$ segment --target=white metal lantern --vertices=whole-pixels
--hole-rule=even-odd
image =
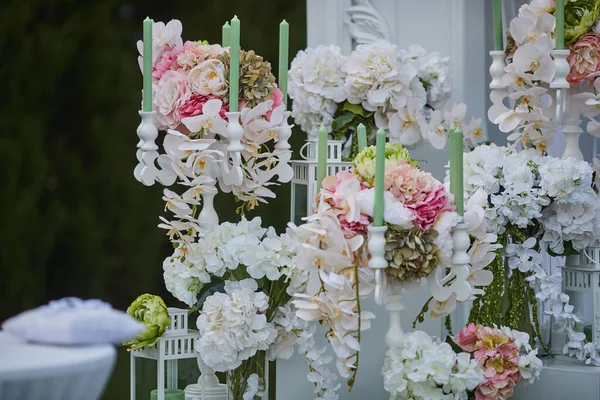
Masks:
[[[130,351],[130,392],[131,400],[136,400],[136,358],[143,358],[157,361],[157,383],[158,389],[157,400],[164,400],[164,395],[165,383],[167,389],[177,389],[178,367],[178,360],[183,359],[195,359],[199,356],[195,349],[195,341],[199,339],[199,334],[197,330],[188,329],[188,310],[173,308],[168,308],[168,312],[170,319],[170,324],[165,333],[156,344],[136,350]],[[166,365],[166,383],[165,380],[165,363]]]
[[[302,223],[302,218],[312,214],[316,206],[317,170],[317,139],[309,139],[300,150],[301,160],[292,160],[291,163],[294,173],[291,188],[291,217],[293,222],[298,225]],[[342,161],[342,147],[343,141],[332,140],[328,140],[327,145],[327,176],[334,175],[341,171],[350,169],[353,164],[350,162]]]
[[[581,330],[586,336],[587,341],[596,343],[600,338],[600,247],[591,247],[582,251],[579,255],[571,256],[566,258],[565,266],[562,271],[562,282],[563,292],[570,296],[569,302],[574,308],[574,312],[583,319],[581,326]]]

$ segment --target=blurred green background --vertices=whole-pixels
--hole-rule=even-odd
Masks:
[[[160,186],[145,187],[134,179],[136,131],[139,119],[142,79],[137,62],[136,41],[141,38],[141,22],[147,15],[157,21],[182,20],[184,40],[204,39],[217,44],[221,39],[221,25],[236,13],[242,21],[242,47],[253,49],[271,62],[276,73],[278,66],[278,24],[284,17],[290,24],[290,60],[306,43],[306,5],[305,1],[275,0],[132,1],[106,0],[3,0],[0,5],[0,202],[0,321],[14,314],[64,296],[104,299],[123,311],[140,293],[161,294],[169,305],[179,305],[165,289],[162,279],[162,260],[172,252],[167,238],[156,226],[163,209]],[[282,232],[289,217],[289,188],[289,184],[278,187],[277,198],[247,216],[261,215],[264,222]],[[103,398],[119,400],[128,398],[129,376],[128,353],[120,350],[117,368]],[[236,220],[234,199],[221,194],[216,203],[222,220]],[[151,377],[152,365],[142,367],[142,377]],[[296,131],[292,141],[296,146],[302,141],[302,134]]]

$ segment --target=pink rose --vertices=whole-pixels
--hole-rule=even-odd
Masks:
[[[469,325],[462,330],[455,336],[454,340],[464,351],[471,352],[475,351],[475,345],[478,338],[477,335],[477,328],[474,323],[470,323]]]
[[[179,107],[189,99],[191,95],[191,91],[188,86],[187,79],[187,74],[182,70],[168,70],[163,74],[161,78],[154,86],[154,92],[153,101],[154,109],[157,113],[156,120],[159,129],[164,129],[168,128],[175,129],[179,124],[181,120],[179,112]]]
[[[270,121],[273,110],[278,107],[282,105],[283,105],[283,95],[282,91],[278,88],[272,93],[273,99],[273,105],[271,110],[266,112],[267,119]]]
[[[179,112],[180,118],[192,117],[202,114],[203,107],[205,103],[209,100],[214,99],[221,99],[214,96],[205,96],[197,94],[193,94],[188,100],[179,107]],[[219,115],[226,120],[226,115],[225,113],[229,111],[227,104],[223,103],[220,112],[219,110]]]
[[[567,59],[570,66],[570,71],[567,77],[568,82],[572,85],[579,83],[585,79],[589,74],[600,71],[600,34],[596,33],[588,33],[570,47],[570,53]]]

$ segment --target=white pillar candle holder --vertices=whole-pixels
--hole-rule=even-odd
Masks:
[[[274,146],[275,150],[289,150],[291,147],[288,141],[292,134],[292,129],[293,125],[289,125],[288,120],[291,115],[291,112],[285,110],[284,115],[284,124],[280,129],[278,133],[278,139]]]
[[[504,76],[506,64],[505,61],[505,55],[504,51],[493,50],[489,53],[492,59],[492,62],[489,69],[490,74],[492,78],[490,83],[489,88],[494,90],[506,88],[502,81],[502,77]]]
[[[156,181],[166,186],[172,185],[176,181],[176,176],[170,166],[169,162],[160,158],[158,152],[158,147],[155,142],[158,135],[158,130],[154,124],[153,120],[156,112],[151,112],[139,111],[141,122],[137,129],[137,134],[140,139],[137,145],[138,149],[136,155],[138,163],[134,170],[134,175],[137,180],[147,186],[152,186]],[[156,165],[157,161],[159,166]]]
[[[240,186],[243,181],[243,172],[241,166],[241,153],[244,149],[241,140],[243,137],[243,129],[239,121],[241,113],[239,112],[228,112],[226,115],[229,122],[227,128],[227,136],[228,140],[227,153],[225,154],[223,180],[227,186]]]
[[[387,278],[385,270],[388,266],[388,262],[385,258],[385,242],[386,244],[385,234],[387,230],[387,226],[380,226],[378,227],[371,225],[368,228],[368,247],[371,257],[368,266],[375,270],[375,278],[376,282],[375,293],[375,299],[377,304],[381,306],[387,302]]]
[[[200,227],[207,230],[211,230],[219,224],[219,218],[217,213],[214,207],[214,199],[218,191],[214,186],[205,190],[205,192],[201,194],[202,200],[202,209],[199,214],[197,219]]]
[[[385,307],[389,314],[390,320],[390,324],[385,336],[386,345],[391,349],[398,349],[403,347],[405,334],[401,324],[401,313],[405,308],[403,303],[404,299],[404,293],[405,289],[401,283],[393,279],[388,286],[389,293]],[[384,270],[381,271],[385,274]]]
[[[569,89],[570,85],[566,79],[569,73],[570,69],[567,58],[570,53],[570,50],[553,50],[552,55],[554,59],[555,69],[555,75],[553,81],[550,85],[550,89],[556,89],[556,123],[562,125],[563,121],[563,116],[565,109],[563,102],[564,90]]]

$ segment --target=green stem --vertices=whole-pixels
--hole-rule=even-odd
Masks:
[[[268,372],[268,395],[267,399],[270,400],[276,400],[276,389],[277,369],[277,365],[276,360],[272,360],[274,361],[269,361]]]
[[[538,316],[538,302],[535,296],[535,292],[533,288],[529,287],[527,289],[531,303],[532,309],[532,316],[535,333],[538,338],[539,342],[546,354],[550,354],[550,352],[546,344],[545,344],[541,335],[541,330],[539,321]]]
[[[448,314],[445,318],[445,327],[447,331],[449,336],[454,336],[452,330],[451,316],[449,315]]]

